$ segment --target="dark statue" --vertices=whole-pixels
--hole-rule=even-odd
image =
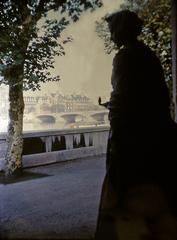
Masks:
[[[119,49],[118,53],[114,56],[111,82],[112,84],[112,90],[109,102],[101,103],[101,96],[98,100],[99,104],[109,109],[110,130],[108,142],[106,165],[107,170],[102,190],[98,220],[96,234],[96,239],[120,239],[118,240],[151,239],[157,240],[166,239],[177,239],[177,157],[175,157],[177,144],[177,127],[170,114],[170,99],[164,76],[163,69],[158,58],[152,50],[142,42],[137,39],[142,29],[143,22],[135,13],[128,10],[124,10],[110,15],[107,19],[112,39]],[[131,223],[138,227],[132,227],[135,231],[131,229]]]

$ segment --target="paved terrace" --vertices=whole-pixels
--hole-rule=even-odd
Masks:
[[[26,175],[17,181],[5,184],[0,183],[0,226],[1,232],[0,239],[92,239],[94,236],[95,229],[102,183],[105,172],[105,155],[99,155],[101,156],[83,158],[72,161],[64,162],[38,167],[25,169]]]

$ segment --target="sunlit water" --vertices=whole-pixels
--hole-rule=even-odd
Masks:
[[[55,129],[59,130],[71,128],[71,129],[76,128],[90,127],[103,126],[108,126],[108,124],[107,122],[100,124],[102,123],[97,123],[93,122],[93,123],[82,122],[78,122],[70,124],[65,124],[64,122],[48,123],[28,123],[24,122],[23,129],[23,131],[38,131],[55,130]],[[1,119],[0,130],[0,132],[7,132],[8,121],[7,120],[2,121]]]

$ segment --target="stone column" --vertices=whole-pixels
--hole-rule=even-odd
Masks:
[[[177,2],[176,0],[172,0],[172,69],[173,87],[173,94],[174,112],[174,118],[176,122],[177,120]]]

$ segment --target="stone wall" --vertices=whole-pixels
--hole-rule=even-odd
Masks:
[[[25,132],[24,135],[23,161],[23,167],[29,167],[47,164],[63,161],[76,159],[84,157],[92,156],[106,153],[109,127],[95,127],[93,128],[85,128],[73,129],[57,130],[29,132]],[[5,153],[7,148],[6,139],[6,134],[0,134],[0,170],[2,170],[4,165],[4,161]]]

